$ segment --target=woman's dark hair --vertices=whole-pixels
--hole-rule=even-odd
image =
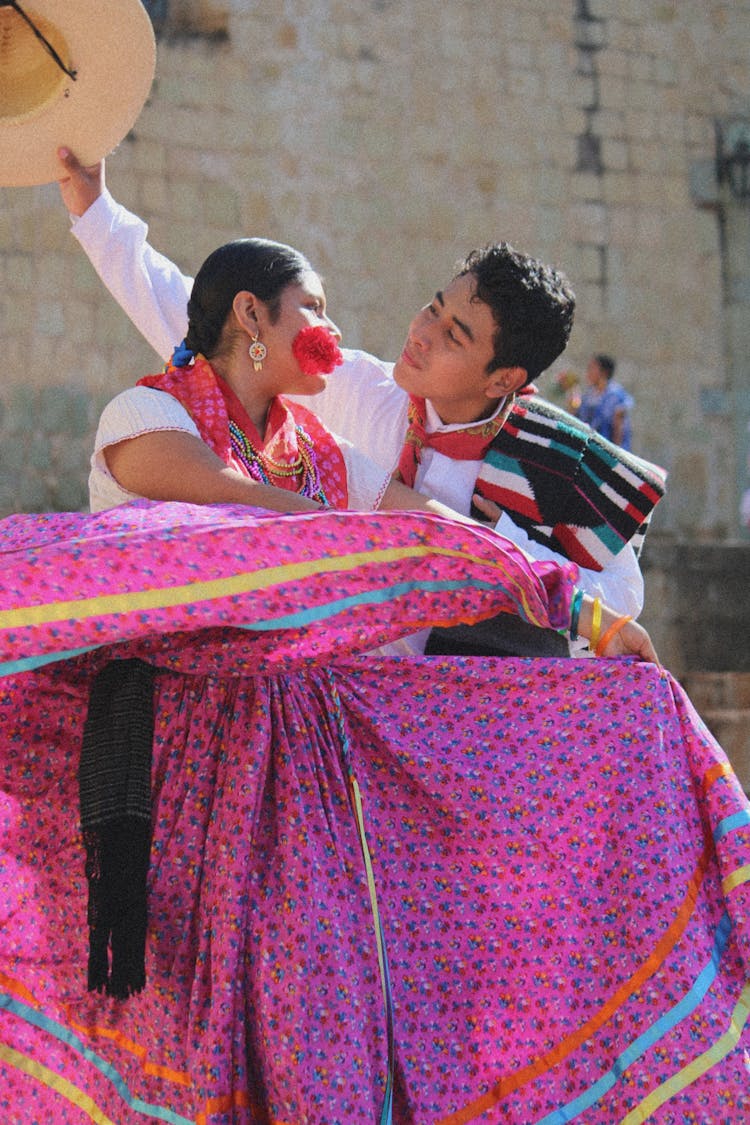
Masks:
[[[185,342],[188,348],[209,358],[216,353],[234,298],[238,292],[248,290],[268,305],[272,323],[278,318],[282,292],[289,285],[300,281],[302,274],[313,269],[303,255],[292,247],[265,239],[249,238],[229,242],[212,252],[198,271],[188,303],[188,330]]]
[[[497,328],[494,340],[494,355],[488,366],[488,373],[503,367],[523,367],[527,372],[527,381],[533,380],[545,370],[566,347],[572,327],[575,307],[575,295],[566,277],[552,267],[516,251],[508,243],[500,242],[474,251],[462,262],[457,277],[470,273],[476,282],[475,299],[486,303],[490,308]]]

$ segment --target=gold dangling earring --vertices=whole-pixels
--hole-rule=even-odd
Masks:
[[[259,334],[257,331],[251,338],[252,341],[248,349],[248,353],[253,363],[254,369],[257,373],[262,370],[262,363],[267,355],[267,348],[259,339]]]

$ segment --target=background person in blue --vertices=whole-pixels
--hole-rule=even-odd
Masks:
[[[627,450],[631,450],[631,425],[630,414],[634,404],[632,396],[614,379],[615,361],[607,354],[595,354],[589,361],[586,374],[587,386],[581,397],[580,405],[577,412],[580,419],[585,422],[607,439]]]

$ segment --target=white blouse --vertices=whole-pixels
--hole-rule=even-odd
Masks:
[[[137,495],[123,488],[109,471],[104,454],[107,448],[121,441],[147,433],[159,431],[181,431],[200,438],[200,434],[191,416],[179,401],[168,393],[149,387],[131,387],[118,395],[104,408],[97,431],[89,478],[90,511],[96,512],[138,499]],[[335,438],[345,462],[350,508],[365,511],[378,509],[390,479],[390,474],[378,466],[344,439]]]

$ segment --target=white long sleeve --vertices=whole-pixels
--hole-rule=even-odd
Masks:
[[[169,359],[175,346],[184,338],[187,328],[187,303],[194,279],[183,274],[173,263],[153,249],[147,241],[148,227],[143,221],[116,202],[106,190],[84,214],[73,221],[72,232],[84,250],[107,288],[129,317],[137,329],[152,346],[162,361]]]

